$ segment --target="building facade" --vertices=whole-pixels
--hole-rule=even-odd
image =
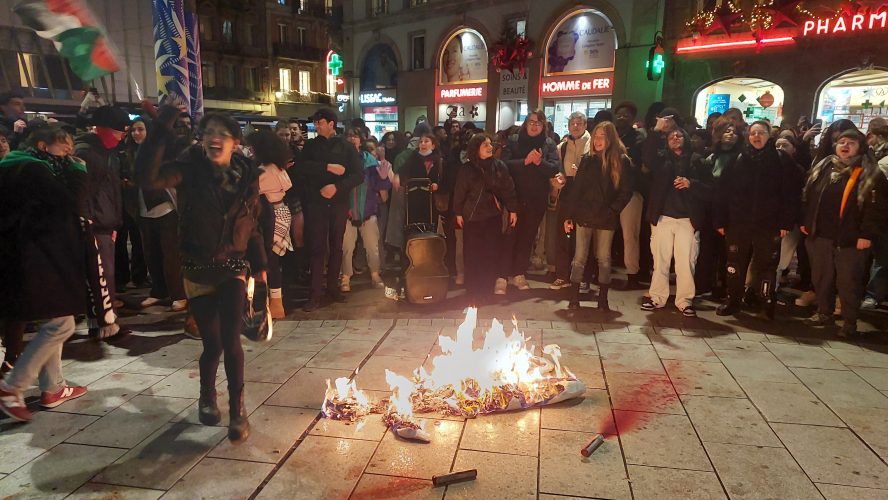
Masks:
[[[30,29],[24,28],[11,10],[18,0],[0,0],[0,39],[0,92],[7,90],[20,90],[26,97],[29,111],[54,115],[61,118],[72,117],[76,114],[89,87],[96,87],[106,100],[136,109],[142,97],[153,98],[157,96],[152,25],[152,4],[146,1],[124,2],[112,0],[92,0],[88,2],[98,20],[104,25],[122,68],[119,72],[91,82],[80,81],[61,57],[51,42],[40,38]]]
[[[442,123],[449,117],[472,122],[488,130],[498,130],[522,122],[528,111],[541,107],[553,122],[557,133],[565,133],[568,115],[577,109],[591,115],[624,99],[634,100],[642,109],[660,97],[662,83],[647,80],[644,65],[663,19],[664,0],[604,0],[533,2],[498,0],[483,2],[455,0],[354,0],[344,2],[344,37],[345,91],[336,97],[346,117],[362,117],[376,134],[391,129],[411,130],[418,119],[425,118],[432,124]],[[518,54],[518,64],[511,64],[490,64],[491,59],[503,50],[508,54]],[[509,33],[526,36],[530,43],[522,47]]]
[[[882,47],[888,38],[888,5],[882,7],[876,2],[847,2],[839,0],[791,2],[790,8],[755,12],[757,2],[742,1],[734,4],[744,20],[728,15],[707,28],[705,21],[694,27],[695,15],[715,7],[714,2],[676,0],[667,2],[664,32],[669,55],[664,80],[664,99],[702,123],[710,113],[733,107],[740,108],[748,121],[765,118],[776,124],[786,121],[795,125],[801,116],[811,121],[820,120],[826,125],[840,118],[850,119],[863,129],[873,117],[888,115],[888,54]],[[754,12],[759,16],[768,15],[767,22],[756,24]],[[719,22],[728,22],[729,34]]]

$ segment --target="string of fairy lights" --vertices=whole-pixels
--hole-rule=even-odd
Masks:
[[[807,0],[760,0],[746,12],[735,0],[717,0],[712,7],[700,10],[685,22],[686,29],[693,35],[706,35],[720,30],[730,35],[733,28],[745,25],[753,32],[758,33],[785,25],[790,26],[798,25],[801,20],[819,17],[807,7]],[[821,13],[820,17],[840,17],[880,11],[888,8],[888,0],[884,1],[840,0],[837,7]]]

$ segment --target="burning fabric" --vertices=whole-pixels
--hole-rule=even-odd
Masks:
[[[392,390],[392,396],[375,405],[347,378],[337,378],[335,391],[327,381],[327,392],[322,409],[327,418],[354,421],[369,413],[383,413],[386,424],[399,436],[429,442],[429,437],[415,419],[414,414],[438,412],[469,417],[496,412],[517,410],[557,403],[583,395],[586,386],[560,363],[560,349],[556,344],[545,346],[540,356],[516,326],[508,336],[497,320],[485,335],[481,349],[474,349],[473,335],[477,322],[477,309],[469,307],[466,319],[459,327],[455,339],[444,336],[438,337],[442,354],[431,359],[429,372],[423,366],[414,371],[412,380],[386,369],[386,380]]]

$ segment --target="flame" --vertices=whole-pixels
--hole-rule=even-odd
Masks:
[[[388,400],[375,405],[347,378],[336,379],[335,390],[329,382],[323,408],[326,417],[353,420],[371,412],[385,413],[384,422],[394,430],[408,428],[419,429],[414,414],[439,411],[459,415],[467,416],[527,408],[561,401],[582,395],[586,388],[570,370],[560,364],[560,347],[554,344],[543,347],[541,355],[518,328],[517,320],[513,318],[511,333],[507,334],[503,325],[495,319],[484,336],[482,346],[476,350],[474,335],[477,324],[477,308],[468,308],[465,321],[457,328],[455,337],[439,336],[438,343],[442,353],[429,361],[430,371],[423,366],[414,371],[411,379],[388,370],[384,374],[393,394]]]

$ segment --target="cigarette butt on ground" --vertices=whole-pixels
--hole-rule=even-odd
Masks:
[[[581,453],[584,457],[588,457],[592,455],[604,442],[604,438],[601,434],[597,434],[586,446],[581,449]]]
[[[470,470],[455,472],[447,474],[433,476],[432,481],[435,487],[448,485],[460,482],[475,480],[477,476],[477,469],[470,469]]]

